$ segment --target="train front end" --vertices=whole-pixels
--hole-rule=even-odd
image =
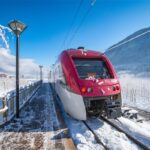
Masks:
[[[103,54],[98,52],[93,51],[77,50],[78,52],[73,56],[72,57],[72,61],[77,77],[76,79],[83,99],[86,111],[87,116],[91,116],[92,115],[96,116],[101,115],[105,115],[109,118],[116,118],[121,116],[121,101],[122,103],[121,96],[121,88],[117,77],[114,69],[108,58]]]

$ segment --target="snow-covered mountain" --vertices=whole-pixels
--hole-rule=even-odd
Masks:
[[[118,71],[120,71],[124,70],[130,72],[128,73],[138,74],[143,76],[149,76],[150,74],[150,28],[144,28],[134,33],[123,40],[112,46],[105,52],[112,62],[117,70]]]

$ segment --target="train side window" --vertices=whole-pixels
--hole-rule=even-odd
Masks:
[[[66,81],[64,75],[61,64],[59,64],[59,80],[60,80],[62,84],[66,85]]]

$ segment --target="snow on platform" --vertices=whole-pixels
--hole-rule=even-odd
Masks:
[[[48,83],[44,83],[30,102],[23,109],[20,114],[20,118],[6,126],[2,129],[0,129],[0,149],[6,150],[11,149],[22,149],[20,150],[29,149],[40,149],[44,150],[55,149],[66,149],[71,150],[75,149],[74,145],[71,138],[69,137],[68,130],[65,124],[62,120],[60,113],[57,109],[57,112],[55,108],[56,107],[54,103],[52,93],[50,87]]]

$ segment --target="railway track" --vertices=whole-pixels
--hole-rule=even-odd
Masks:
[[[128,112],[130,112],[130,110],[137,111],[137,116],[138,114],[137,119],[140,117],[140,120],[143,121],[150,121],[150,112],[148,112],[144,110],[139,109],[134,107],[128,106],[124,106],[128,109],[125,110]],[[126,116],[125,115],[125,117],[126,117]],[[142,118],[142,119],[141,120],[141,118]]]
[[[119,131],[123,133],[132,141],[140,147],[145,150],[150,150],[150,147],[147,146],[141,142],[131,135],[125,131],[115,124],[109,120],[104,117],[99,118],[104,121],[110,125],[112,126]]]
[[[97,143],[102,145],[103,146],[105,150],[109,150],[109,149],[101,140],[93,130],[88,124],[86,121],[83,121],[83,122],[85,125],[93,134]]]
[[[114,124],[109,120],[103,117],[102,116],[99,120],[103,122],[105,122],[114,128],[119,132],[124,133],[128,139],[129,139],[136,145],[142,149],[146,150],[150,150],[150,148],[145,145],[141,142],[136,139],[132,136],[123,130],[115,124]],[[100,139],[100,135],[99,137],[94,130],[88,123],[88,121],[83,121],[83,123],[87,128],[87,129],[91,131],[94,136],[96,143],[102,146],[104,146],[102,147],[106,150],[109,150],[110,148]],[[59,99],[56,95],[55,93],[54,95],[56,96],[54,96],[58,105],[60,105],[59,103]],[[56,92],[54,90],[51,85],[51,89],[52,88],[54,93]]]
[[[52,88],[54,99],[55,97],[56,103],[57,103],[59,108],[61,112],[64,116],[65,118],[65,113],[62,111],[64,111],[61,105],[62,105],[58,96],[57,97],[54,89],[52,85],[53,84],[50,84],[51,90]],[[103,144],[97,136],[97,135],[93,133],[93,132],[90,128],[89,126],[88,128],[88,124],[87,126],[85,121],[83,121],[83,123],[94,135],[95,139],[98,144],[102,145],[102,148],[103,146],[105,150],[108,150],[107,146],[103,145]],[[77,149],[77,145],[74,143],[76,147]],[[72,138],[72,140],[73,140],[73,139]]]
[[[104,117],[102,117],[98,120],[100,120],[107,123],[108,124],[114,128],[118,131],[125,134],[130,140],[144,150],[150,150],[150,147],[147,146],[135,138],[131,135],[126,132],[115,124],[109,120]],[[108,150],[109,149],[106,144],[102,142],[102,141],[98,136],[96,133],[89,124],[85,121],[83,121],[83,122],[88,129],[92,132],[98,144],[100,144],[105,148],[103,149]]]

